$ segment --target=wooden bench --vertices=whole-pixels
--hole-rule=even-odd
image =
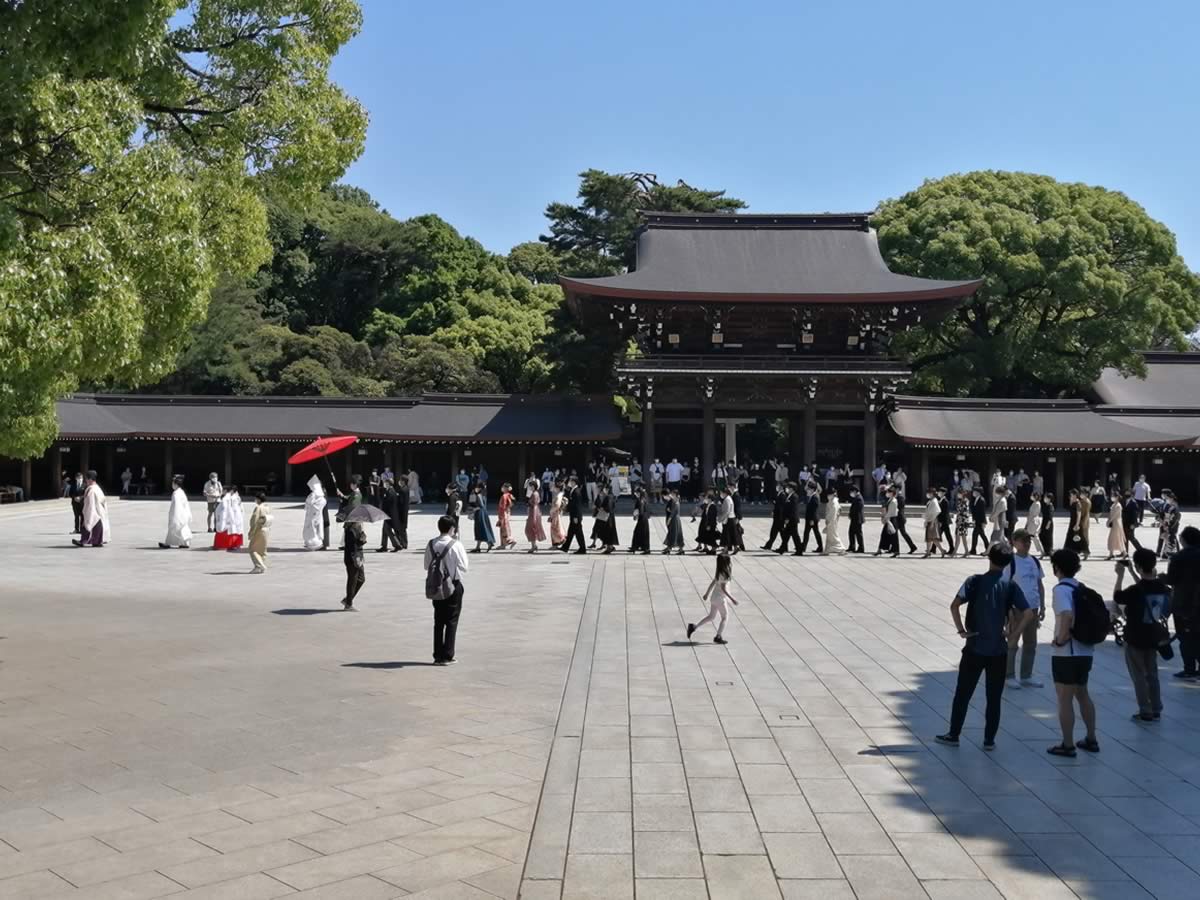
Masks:
[[[13,502],[17,502],[17,494],[13,491],[5,487],[0,487],[0,504]]]

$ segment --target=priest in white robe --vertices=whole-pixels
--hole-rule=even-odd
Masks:
[[[193,535],[191,530],[192,514],[188,498],[182,487],[183,481],[182,476],[175,476],[173,480],[173,488],[171,502],[168,514],[168,528],[165,540],[159,543],[159,547],[165,549],[173,547],[188,548]]]
[[[86,478],[82,510],[82,530],[79,539],[72,541],[77,546],[82,547],[87,546],[98,547],[109,541],[111,537],[106,502],[106,496],[97,482],[97,474],[95,470],[88,470]]]
[[[303,540],[305,548],[309,550],[320,550],[324,544],[324,535],[323,514],[327,502],[323,486],[318,476],[314,475],[306,482],[311,491],[305,502],[305,517],[303,527]]]

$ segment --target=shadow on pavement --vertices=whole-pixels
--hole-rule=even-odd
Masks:
[[[343,612],[346,610],[331,608],[287,608],[283,609],[271,610],[272,614],[278,615],[299,616],[315,615],[339,612]]]
[[[342,664],[342,667],[352,667],[370,669],[398,669],[410,667],[423,667],[436,665],[431,661],[385,661],[383,662],[355,662]]]

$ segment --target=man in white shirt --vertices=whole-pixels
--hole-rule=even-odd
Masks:
[[[224,489],[215,472],[210,474],[208,479],[203,488],[203,495],[207,505],[207,531],[210,533],[214,532],[214,517],[219,503],[224,493]]]
[[[1088,691],[1088,680],[1093,661],[1094,646],[1077,640],[1072,635],[1075,612],[1075,593],[1082,585],[1074,578],[1080,568],[1079,555],[1073,551],[1063,548],[1051,555],[1053,574],[1059,579],[1052,592],[1052,606],[1055,616],[1052,663],[1052,672],[1057,695],[1058,713],[1062,734],[1062,743],[1047,750],[1052,755],[1072,758],[1076,756],[1076,747],[1092,753],[1100,752],[1096,736],[1096,717],[1095,708]],[[1074,708],[1077,702],[1086,728],[1086,739],[1076,744],[1073,738],[1075,718]]]
[[[653,501],[657,502],[661,502],[663,489],[664,475],[664,468],[658,458],[655,458],[649,468],[648,472],[650,480],[649,483],[649,492]]]
[[[775,473],[775,478],[777,489],[783,489],[783,485],[787,483],[789,474],[787,464],[781,461],[776,468]]]
[[[665,475],[668,489],[674,492],[679,491],[683,468],[677,458],[672,458],[665,468]]]
[[[1144,515],[1152,495],[1150,484],[1146,481],[1146,477],[1143,473],[1135,483],[1132,488],[1133,498],[1137,503],[1139,510],[1138,528],[1142,526],[1144,522]]]
[[[1007,509],[1006,488],[1001,484],[995,488],[993,496],[993,504],[991,516],[993,528],[990,538],[990,545],[1001,544],[1007,545],[1006,537],[1007,519]]]
[[[907,476],[902,467],[897,466],[892,477],[892,483],[896,486],[897,492],[900,496],[907,497],[905,488]]]
[[[1033,679],[1033,670],[1036,653],[1038,626],[1045,616],[1045,595],[1043,583],[1044,574],[1038,559],[1030,554],[1032,539],[1030,533],[1022,528],[1013,533],[1013,546],[1014,554],[1011,562],[1003,571],[1001,579],[1014,581],[1022,591],[1030,609],[1037,611],[1018,636],[1022,646],[1019,683],[1016,676],[1017,642],[1011,643],[1008,652],[1006,679],[1009,689],[1030,688],[1042,688],[1042,682]]]
[[[446,586],[453,588],[447,597],[432,599],[434,614],[434,634],[433,657],[435,666],[455,665],[455,640],[464,592],[463,579],[468,569],[468,561],[462,546],[454,535],[455,521],[451,516],[442,516],[438,521],[439,536],[428,543],[424,555],[424,567],[427,574],[434,565],[440,566]],[[427,594],[431,580],[427,575]]]

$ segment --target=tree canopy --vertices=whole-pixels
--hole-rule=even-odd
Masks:
[[[272,258],[263,197],[269,192],[298,203],[339,176],[362,149],[367,118],[361,107],[327,79],[331,58],[360,26],[356,0],[24,0],[0,1],[0,245],[0,454],[23,456],[40,452],[55,435],[54,400],[82,383],[146,384],[170,372],[193,324],[202,320],[217,276],[246,277]]]
[[[1047,176],[1011,172],[981,171],[933,180],[897,199],[884,203],[873,218],[884,257],[895,272],[937,279],[984,279],[980,290],[943,320],[920,327],[899,339],[896,347],[911,356],[921,389],[952,394],[994,396],[1053,396],[1084,391],[1107,366],[1132,375],[1145,370],[1139,350],[1183,347],[1200,320],[1200,279],[1179,257],[1172,232],[1124,194],[1078,183],[1060,183]]]

